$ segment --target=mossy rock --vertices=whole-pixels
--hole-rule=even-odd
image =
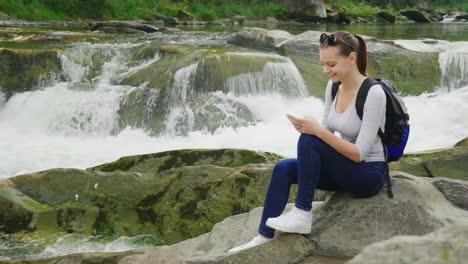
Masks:
[[[406,172],[414,175],[428,177],[442,177],[465,180],[468,180],[468,163],[466,162],[468,159],[468,147],[456,147],[449,149],[426,151],[417,153],[407,154],[401,159],[399,161],[390,163],[389,166],[391,170],[397,170]]]
[[[175,243],[210,231],[213,225],[234,214],[240,214],[262,205],[273,167],[281,157],[275,154],[242,150],[221,149],[223,150],[182,150],[128,157],[123,158],[116,162],[95,167],[88,170],[68,169],[54,169],[41,172],[17,176],[0,181],[0,232],[11,234],[18,239],[25,237],[47,237],[53,234],[74,234],[95,235],[110,239],[122,236],[134,236],[144,234],[151,234],[164,244]],[[296,189],[295,185],[291,191],[291,201],[295,199]],[[324,198],[325,193],[317,192],[316,198]],[[49,239],[50,244],[55,240]]]
[[[456,143],[454,147],[468,147],[468,138],[466,138]]]
[[[15,94],[35,89],[40,84],[46,84],[48,80],[55,79],[60,79],[61,67],[61,63],[56,51],[13,50],[5,49],[0,49],[0,75],[0,89],[6,96],[8,98]]]
[[[117,170],[122,171],[136,172],[143,173],[160,172],[176,168],[187,166],[210,165],[224,167],[231,167],[233,168],[251,164],[268,163],[275,163],[283,158],[277,154],[266,152],[258,152],[249,150],[237,149],[184,149],[141,155],[123,157],[116,161],[90,168],[87,170],[95,171],[112,172]]]

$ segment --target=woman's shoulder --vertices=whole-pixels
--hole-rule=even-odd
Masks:
[[[380,84],[375,84],[370,87],[367,96],[367,100],[365,101],[372,100],[372,101],[385,102],[386,100],[386,96],[385,92]]]

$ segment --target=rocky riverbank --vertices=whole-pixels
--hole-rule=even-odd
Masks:
[[[468,201],[466,176],[460,181],[460,172],[467,172],[466,157],[468,150],[465,139],[450,150],[434,152],[430,158],[425,153],[408,155],[401,161],[393,164],[393,168],[411,171],[415,176],[399,171],[391,172],[395,199],[389,200],[384,191],[372,198],[357,199],[345,193],[319,193],[315,200],[327,199],[323,202],[314,202],[313,234],[306,236],[281,233],[272,243],[237,254],[227,254],[226,250],[249,239],[255,234],[261,212],[261,206],[273,165],[282,157],[271,153],[263,153],[244,150],[183,150],[127,157],[86,170],[66,169],[54,169],[15,177],[0,181],[0,230],[3,240],[19,243],[28,239],[76,233],[112,237],[151,234],[157,238],[154,245],[173,244],[149,249],[136,250],[120,253],[95,253],[77,254],[44,260],[4,261],[0,263],[87,263],[92,260],[96,263],[302,263],[311,256],[332,257],[343,262],[353,257],[349,263],[368,263],[367,259],[378,259],[367,246],[390,250],[402,240],[409,247],[417,247],[421,254],[410,253],[413,260],[433,259],[442,254],[448,254],[456,260],[463,257],[461,249],[450,246],[465,237],[468,221]],[[421,169],[408,167],[408,161],[420,160],[430,175],[420,174]],[[430,244],[423,243],[432,236],[438,236],[439,240]],[[446,235],[458,231],[461,236],[453,237]],[[399,235],[412,235],[412,237],[394,237]],[[430,231],[441,235],[427,235]]]

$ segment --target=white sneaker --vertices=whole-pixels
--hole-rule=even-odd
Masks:
[[[267,238],[263,236],[259,235],[258,235],[255,237],[250,241],[240,246],[231,249],[227,252],[236,252],[244,250],[257,246],[261,245],[268,242],[272,240],[272,238]]]
[[[312,220],[313,216],[312,211],[306,211],[296,208],[298,207],[293,206],[291,210],[286,213],[274,218],[268,218],[266,224],[267,226],[276,230],[288,233],[294,233],[307,234],[311,233]]]

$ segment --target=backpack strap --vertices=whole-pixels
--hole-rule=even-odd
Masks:
[[[332,99],[331,97],[332,101],[333,101],[336,96],[336,95],[338,91],[339,85],[342,83],[340,82],[335,82],[337,83],[333,83],[332,86]]]
[[[359,88],[356,100],[356,110],[359,117],[362,121],[364,105],[366,101],[367,97],[369,91],[372,86],[379,83],[378,81],[372,78],[368,77],[368,78],[364,80],[360,88]]]
[[[373,78],[368,77],[362,84],[358,92],[356,100],[356,110],[359,117],[362,121],[364,105],[366,101],[368,93],[371,87],[376,84],[379,84],[379,81]],[[385,135],[379,127],[378,135],[380,136],[382,145],[384,152],[386,171],[385,171],[387,190],[387,195],[390,199],[394,197],[392,189],[392,184],[389,175],[388,158],[388,154],[387,149],[382,140]]]

